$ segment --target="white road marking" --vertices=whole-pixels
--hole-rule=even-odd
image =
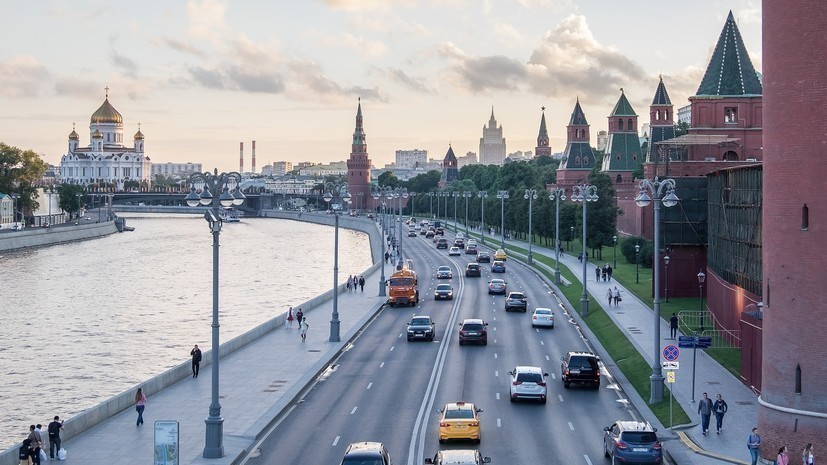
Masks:
[[[400,333],[398,336],[400,339],[403,335],[403,333]]]
[[[588,465],[592,465],[592,462],[590,460],[588,455],[584,455],[586,461]]]
[[[499,418],[497,418],[497,427],[501,427],[501,419]]]
[[[563,398],[562,395],[558,394],[559,401],[562,402],[563,402]]]
[[[368,384],[367,387],[368,390],[371,389],[372,385],[372,382]]]
[[[556,379],[556,375],[553,373],[551,373],[551,375],[552,379]]]
[[[497,400],[500,400],[500,394],[498,393],[497,392],[495,396]]]
[[[392,346],[390,349],[390,351],[393,351],[395,347],[396,346]]]
[[[494,358],[497,359],[498,358],[497,353],[494,353]]]
[[[340,436],[336,436],[332,444],[332,446],[336,446],[340,438]]]
[[[383,367],[385,362],[383,362],[380,364],[380,368],[382,368]]]
[[[547,354],[545,357],[548,362],[550,359],[550,358]]]
[[[568,425],[571,431],[574,431],[574,427],[572,423],[570,422],[568,422]]]
[[[355,413],[358,407],[354,407],[350,413],[352,416]]]
[[[497,370],[495,370],[495,377],[498,377],[499,375]]]
[[[542,345],[544,345],[544,341],[541,340],[540,343]]]

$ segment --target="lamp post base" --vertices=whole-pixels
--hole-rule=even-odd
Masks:
[[[664,384],[664,377],[659,373],[653,373],[650,377],[651,386],[650,389],[650,398],[649,403],[652,404],[660,402],[663,400]]]
[[[581,316],[585,317],[589,315],[589,301],[587,296],[583,296],[582,298],[581,296]]]
[[[560,273],[559,269],[555,269],[555,275],[554,273],[555,280],[555,284],[561,284],[561,280]]]
[[[527,257],[527,263],[530,265],[534,264],[533,263],[533,259],[532,252],[529,251]]]
[[[340,321],[337,317],[330,320],[330,335],[329,342],[340,342]]]
[[[206,443],[203,453],[203,458],[220,458],[224,456],[223,439],[223,417],[209,417],[205,419],[206,431]]]

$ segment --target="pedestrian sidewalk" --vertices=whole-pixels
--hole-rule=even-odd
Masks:
[[[129,465],[137,463],[152,463],[154,439],[153,423],[157,420],[174,420],[179,422],[180,464],[229,465],[255,443],[256,437],[277,419],[281,411],[301,395],[306,385],[318,376],[347,343],[380,309],[386,298],[378,296],[381,269],[377,268],[366,280],[364,292],[342,292],[338,299],[341,342],[329,342],[333,301],[329,300],[315,308],[303,310],[309,324],[306,343],[301,342],[300,333],[295,322],[292,329],[281,326],[246,346],[220,359],[220,401],[223,420],[223,437],[224,457],[219,459],[204,459],[202,455],[205,444],[205,422],[211,401],[211,365],[203,366],[198,378],[188,377],[149,397],[144,414],[145,426],[136,427],[137,414],[133,408],[120,412],[77,436],[62,442],[67,451],[66,465],[86,465],[90,464]],[[384,263],[386,278],[393,271],[393,265]]]

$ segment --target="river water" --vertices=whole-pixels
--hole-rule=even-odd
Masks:
[[[5,449],[25,438],[30,424],[48,424],[54,414],[66,419],[189,359],[189,352],[195,343],[204,351],[210,350],[212,311],[212,237],[207,224],[200,215],[132,215],[126,222],[136,230],[92,240],[0,255],[0,422],[0,449]],[[225,224],[220,237],[220,273],[219,312],[222,343],[332,287],[333,229],[327,226],[278,219],[246,218],[240,223]],[[339,259],[340,283],[349,275],[361,273],[371,265],[369,239],[365,233],[340,229]]]

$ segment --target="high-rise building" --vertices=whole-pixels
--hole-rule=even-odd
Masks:
[[[427,164],[428,150],[413,149],[411,150],[397,150],[395,157],[395,169],[413,169],[422,167]]]
[[[469,151],[463,156],[458,158],[458,162],[457,167],[460,169],[465,166],[470,165],[477,164],[478,162],[477,158],[477,154]]]
[[[604,153],[607,147],[608,137],[608,132],[605,130],[601,130],[597,132],[596,141],[596,149]]]
[[[202,164],[189,162],[182,163],[165,162],[167,163],[151,163],[151,172],[152,176],[159,174],[166,176],[173,176],[177,175],[179,176],[188,175],[194,173],[198,173],[202,172]]]
[[[503,137],[503,130],[502,125],[498,126],[494,115],[493,108],[491,114],[487,127],[483,125],[483,136],[480,140],[480,149],[479,151],[481,164],[503,164],[506,154],[506,141]]]
[[[272,169],[272,175],[284,175],[289,172],[293,171],[293,166],[292,162],[288,161],[277,161],[272,164],[273,168]]]

